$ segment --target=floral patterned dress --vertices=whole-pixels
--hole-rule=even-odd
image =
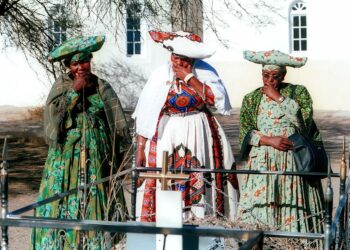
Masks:
[[[181,169],[184,168],[207,168],[214,169],[225,168],[230,169],[234,161],[231,148],[222,128],[215,118],[206,107],[214,102],[214,96],[209,86],[204,86],[205,98],[200,97],[194,89],[187,85],[182,85],[181,91],[174,83],[169,91],[168,95],[160,115],[156,133],[152,139],[147,142],[145,150],[147,161],[147,166],[152,167],[161,166],[162,160],[162,151],[169,151],[169,167]],[[222,175],[220,174],[205,176],[201,173],[191,173],[189,182],[173,182],[173,189],[182,191],[183,203],[185,213],[183,217],[188,218],[193,215],[202,219],[206,214],[216,214],[222,217],[225,212],[224,203],[224,198],[222,191],[224,188]],[[147,179],[138,190],[137,198],[136,214],[140,221],[150,222],[155,221],[156,188],[159,188],[159,181],[152,179]]]
[[[241,197],[239,207],[239,219],[249,224],[254,224],[258,223],[270,226],[277,230],[300,232],[322,232],[323,228],[321,223],[323,207],[322,199],[323,199],[322,189],[319,181],[308,181],[298,176],[251,175],[246,175],[240,183],[241,191]],[[250,151],[246,169],[252,170],[271,171],[296,171],[296,167],[294,161],[292,151],[284,152],[276,149],[270,146],[259,146],[260,135],[275,136],[283,136],[287,137],[295,132],[295,126],[300,126],[298,112],[300,108],[296,101],[288,97],[280,104],[274,101],[265,95],[263,95],[258,109],[257,120],[257,129],[251,132],[249,143],[252,147]]]
[[[87,162],[86,167],[86,182],[89,183],[101,179],[107,173],[109,173],[109,163],[111,148],[111,144],[109,136],[109,130],[106,124],[104,110],[104,105],[99,94],[95,92],[87,96],[84,102],[78,94],[72,90],[67,93],[68,107],[64,126],[65,136],[65,141],[59,146],[49,148],[48,156],[43,173],[43,177],[41,182],[38,201],[40,201],[62,192],[77,188],[80,183],[80,167],[81,147],[83,143],[83,125],[85,122],[85,141]],[[66,219],[79,219],[102,220],[107,219],[107,193],[105,184],[99,184],[88,189],[88,193],[86,199],[85,211],[80,207],[81,201],[81,195],[79,192],[70,195],[62,199],[39,207],[36,211],[36,216]],[[33,229],[32,240],[32,247],[35,249],[63,249],[77,249],[79,241],[79,232],[72,230],[64,230],[41,228]],[[87,232],[87,240],[86,245],[88,249],[110,249],[111,246],[109,241],[104,239],[104,232]],[[85,103],[85,114],[82,107]]]

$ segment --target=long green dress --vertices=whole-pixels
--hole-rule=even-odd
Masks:
[[[110,172],[111,148],[111,139],[108,135],[109,131],[104,111],[104,104],[98,92],[86,93],[87,97],[84,99],[72,90],[66,93],[67,108],[65,115],[64,129],[65,133],[63,143],[49,148],[48,156],[43,173],[38,201],[48,198],[56,194],[72,189],[77,188],[80,182],[80,165],[81,147],[83,144],[83,124],[85,124],[85,143],[87,164],[86,165],[86,183],[93,182],[102,178]],[[100,184],[88,189],[86,201],[86,209],[83,213],[80,206],[81,200],[81,193],[76,193],[62,199],[45,205],[38,208],[35,216],[68,219],[108,220],[107,212],[107,189],[105,184]],[[79,232],[72,230],[42,229],[38,228],[33,230],[32,238],[32,242],[35,242],[35,249],[62,249],[77,249],[79,238]],[[111,249],[111,242],[104,232],[92,232],[87,232],[87,249]],[[120,197],[119,201],[123,201],[122,192],[117,192]],[[114,218],[121,214],[115,213],[113,220],[121,220],[121,218]],[[108,215],[114,213],[109,210]]]
[[[323,229],[322,222],[323,214],[323,194],[321,184],[319,180],[310,181],[298,176],[250,175],[246,175],[240,183],[241,193],[238,216],[244,222],[250,224],[262,224],[277,230],[299,232],[316,232],[321,233]],[[292,151],[284,152],[269,146],[259,145],[260,135],[288,137],[295,132],[295,127],[303,128],[313,126],[312,113],[312,103],[311,98],[305,87],[298,85],[296,89],[297,95],[296,100],[290,98],[292,84],[283,84],[281,92],[286,98],[283,102],[279,104],[261,93],[259,89],[247,95],[243,102],[241,113],[241,145],[242,149],[249,147],[248,154],[248,160],[245,168],[250,170],[275,171],[296,171]],[[317,128],[315,126],[314,138],[320,138]]]

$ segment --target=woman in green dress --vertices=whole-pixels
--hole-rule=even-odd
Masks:
[[[320,134],[313,119],[312,100],[309,93],[303,85],[295,85],[283,82],[286,72],[286,66],[301,67],[306,63],[306,58],[292,57],[277,51],[253,52],[247,50],[244,54],[245,59],[258,63],[263,64],[262,77],[264,85],[245,96],[243,102],[240,114],[240,144],[242,157],[247,160],[246,169],[250,170],[275,171],[297,171],[292,152],[293,144],[288,138],[297,128],[301,131],[309,131],[309,136],[315,140],[321,142]],[[239,210],[239,219],[248,224],[261,224],[266,225],[276,230],[299,232],[322,232],[322,214],[324,209],[323,194],[320,180],[310,180],[297,176],[246,175],[240,183],[241,195]]]
[[[85,183],[92,183],[116,171],[121,161],[121,157],[126,148],[128,140],[128,129],[124,114],[118,98],[116,94],[108,83],[92,74],[90,70],[91,52],[98,50],[104,42],[103,36],[85,38],[81,37],[70,39],[50,53],[50,61],[58,61],[64,58],[64,64],[69,67],[69,72],[60,76],[52,87],[47,100],[44,115],[45,133],[49,146],[48,155],[40,187],[38,202],[56,194],[71,190]],[[69,195],[62,199],[39,207],[36,211],[36,216],[65,219],[114,220],[121,221],[125,220],[126,212],[122,188],[119,184],[109,190],[107,183],[103,183],[90,187],[85,194],[80,192]],[[89,231],[82,235],[78,231],[41,228],[35,228],[32,235],[32,249],[77,249],[80,241],[84,244],[83,249],[110,249],[112,242],[109,235],[104,232]],[[116,197],[114,201],[110,197]]]

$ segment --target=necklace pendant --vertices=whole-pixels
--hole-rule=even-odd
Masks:
[[[174,89],[177,94],[182,94],[182,83],[180,80],[177,85],[175,81],[174,85]]]

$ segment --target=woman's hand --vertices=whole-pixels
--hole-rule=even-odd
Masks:
[[[82,89],[90,87],[91,83],[90,85],[89,77],[84,77],[86,76],[81,77],[77,76],[79,77],[74,77],[72,85],[72,87],[75,91],[76,92],[80,92]]]
[[[288,138],[280,136],[261,136],[260,140],[260,144],[263,145],[271,146],[276,149],[281,151],[285,151],[292,150],[293,148],[293,142],[288,139]]]
[[[137,167],[145,167],[146,165],[146,161],[145,152],[144,152],[147,140],[147,138],[140,135],[137,135],[136,140],[137,147],[136,154],[136,163]]]
[[[146,165],[146,158],[145,154],[144,149],[142,149],[138,148],[136,154],[136,166],[139,167],[145,167]]]
[[[147,140],[148,139],[140,135],[138,135],[136,141],[137,141],[136,160],[136,166],[139,167],[145,167],[146,165],[146,160],[145,151],[145,147]],[[142,184],[144,180],[143,178],[138,178],[136,183],[137,187],[140,187]]]
[[[176,77],[177,78],[184,81],[185,77],[189,74],[192,73],[192,66],[189,62],[183,61],[174,61],[176,62],[172,62],[172,67],[174,74]]]
[[[144,148],[139,148],[137,149],[136,158],[136,166],[139,167],[145,167],[146,165],[146,159],[145,155]],[[141,186],[144,180],[143,178],[137,178],[137,181],[136,186],[139,187]]]
[[[279,92],[274,86],[270,85],[264,85],[261,91],[262,91],[262,93],[269,97],[273,100],[277,102],[279,102],[279,100],[281,96],[281,94]]]

